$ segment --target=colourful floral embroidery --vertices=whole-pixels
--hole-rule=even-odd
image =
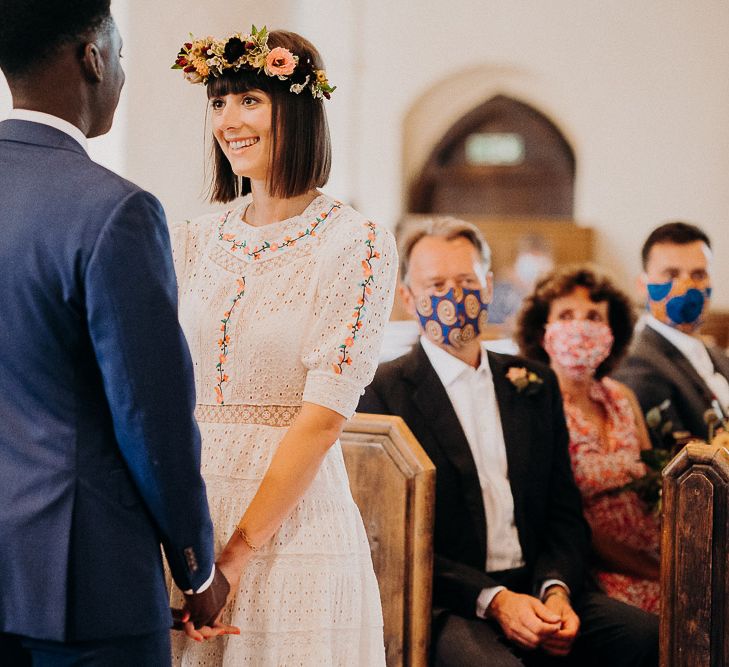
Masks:
[[[362,291],[352,316],[355,320],[347,325],[350,334],[339,347],[338,363],[332,364],[333,369],[336,374],[342,374],[345,365],[352,365],[350,349],[354,344],[363,325],[363,318],[366,311],[366,305],[372,292],[371,286],[374,281],[372,259],[380,259],[380,253],[375,250],[375,243],[377,236],[377,228],[375,224],[368,221],[365,225],[369,230],[368,237],[366,242],[367,256],[361,262],[365,279],[358,284]]]
[[[222,217],[218,230],[218,240],[230,243],[230,251],[235,252],[241,250],[246,257],[250,257],[257,261],[266,251],[275,252],[287,247],[293,247],[298,241],[307,237],[316,237],[318,229],[329,217],[330,219],[332,213],[341,208],[341,202],[334,202],[328,211],[322,212],[311,225],[298,233],[295,237],[287,236],[280,242],[274,242],[264,241],[262,245],[250,248],[246,240],[241,242],[236,239],[234,234],[224,233],[223,229],[231,213],[230,211]]]
[[[238,292],[232,301],[231,307],[224,314],[221,324],[220,329],[222,336],[218,341],[218,345],[220,353],[218,362],[216,366],[218,382],[215,387],[216,399],[217,403],[223,405],[224,403],[223,385],[229,381],[229,377],[225,372],[224,366],[227,360],[228,347],[230,343],[230,337],[228,333],[228,327],[233,311],[245,292],[245,278],[239,278],[237,281]]]

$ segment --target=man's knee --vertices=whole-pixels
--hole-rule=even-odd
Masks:
[[[523,667],[523,663],[500,638],[498,630],[492,623],[475,618],[467,619],[452,613],[444,623],[438,636],[435,640],[434,663],[435,667],[482,667],[487,664],[491,667]]]
[[[614,665],[622,667],[652,667],[658,664],[659,625],[657,616],[610,598],[602,594],[590,593],[586,597],[580,613],[583,622],[582,629],[581,648],[587,655],[594,656],[597,660],[596,664]]]

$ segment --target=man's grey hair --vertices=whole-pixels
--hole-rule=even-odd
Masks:
[[[410,257],[413,247],[422,239],[426,237],[435,237],[447,240],[453,240],[460,237],[469,241],[477,250],[481,258],[484,274],[490,270],[491,258],[491,250],[478,228],[473,224],[457,218],[448,216],[433,216],[431,217],[414,217],[403,220],[397,228],[399,259],[399,269],[401,281],[407,285]]]

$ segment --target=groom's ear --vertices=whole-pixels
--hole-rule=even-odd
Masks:
[[[82,70],[87,80],[91,83],[99,83],[103,80],[105,68],[102,55],[98,45],[94,42],[90,42],[82,45],[81,58],[81,64]]]

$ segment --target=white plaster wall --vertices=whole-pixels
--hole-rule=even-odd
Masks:
[[[420,0],[416,3],[399,0],[223,0],[181,5],[171,0],[113,0],[125,40],[126,91],[113,133],[116,138],[108,156],[122,173],[160,196],[171,218],[188,217],[208,209],[200,197],[203,183],[205,97],[202,88],[182,83],[180,74],[168,68],[187,32],[221,34],[256,23],[296,30],[311,38],[323,53],[332,82],[340,86],[328,107],[334,143],[335,168],[327,192],[353,202],[368,216],[391,227],[403,211],[406,179],[431,146],[430,142],[467,110],[501,91],[540,107],[565,132],[577,155],[576,218],[597,230],[597,259],[612,268],[627,287],[639,269],[638,248],[649,229],[668,219],[682,218],[701,224],[712,237],[717,253],[715,302],[729,307],[729,235],[726,231],[729,206],[729,4],[721,0],[640,0],[549,0]],[[9,104],[7,93],[0,84],[0,118]],[[426,92],[440,92],[424,105]],[[413,131],[421,123],[431,131]]]
[[[423,116],[445,129],[464,112],[501,91],[540,106],[566,134],[577,154],[576,218],[597,229],[597,260],[612,268],[628,288],[639,269],[639,246],[651,228],[669,219],[684,218],[702,225],[713,239],[718,260],[716,268],[716,303],[729,306],[729,266],[720,257],[728,257],[729,155],[729,5],[715,0],[700,0],[691,3],[644,0],[640,2],[585,0],[454,2],[420,1],[415,8],[382,0],[369,0],[360,31],[370,55],[359,87],[361,142],[356,192],[367,214],[389,223],[397,217],[404,202],[405,157],[428,152],[421,135],[403,135],[403,125],[426,90],[441,89],[438,103],[430,105]],[[482,78],[464,90],[450,85],[465,72],[478,72]]]

